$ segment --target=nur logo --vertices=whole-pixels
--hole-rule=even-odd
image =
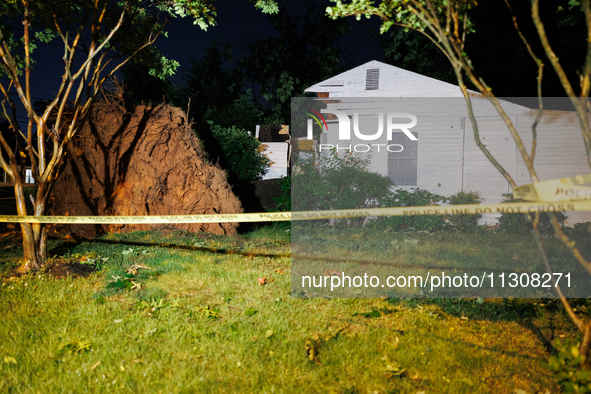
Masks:
[[[386,123],[387,140],[392,141],[394,132],[402,131],[411,141],[417,141],[417,138],[408,130],[416,126],[417,120],[415,115],[408,113],[392,113],[388,112],[384,117],[384,112],[378,113],[378,131],[372,134],[364,134],[360,131],[359,124],[359,112],[353,112],[353,132],[356,138],[363,141],[374,141],[382,138],[384,130],[384,123]],[[342,111],[333,109],[321,109],[320,113],[313,109],[309,108],[304,108],[311,112],[305,112],[313,119],[308,119],[307,124],[307,140],[313,140],[313,125],[315,120],[322,130],[324,125],[328,132],[328,127],[327,122],[321,114],[333,114],[337,117],[339,125],[338,130],[340,141],[346,141],[351,139],[351,120],[348,114]],[[342,149],[359,152],[368,152],[371,148],[369,144],[361,144],[345,147],[341,147],[330,144],[319,144],[319,151],[336,148],[337,150]],[[400,152],[404,149],[402,145],[398,144],[387,145],[385,144],[370,144],[377,148],[378,153],[381,146],[387,147],[388,152]],[[410,121],[402,124],[401,122],[402,118]]]

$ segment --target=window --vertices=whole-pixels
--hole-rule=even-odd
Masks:
[[[397,185],[417,185],[418,177],[418,140],[416,141],[410,140],[404,133],[401,132],[397,133],[393,133],[392,138],[388,145],[398,144],[403,146],[403,150],[400,152],[388,152],[388,174],[391,180]],[[412,132],[413,135],[418,138],[418,133]],[[396,150],[394,146],[391,150]]]
[[[25,184],[35,184],[35,181],[32,175],[32,169],[28,168],[26,168],[25,171]]]

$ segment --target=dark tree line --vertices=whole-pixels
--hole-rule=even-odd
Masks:
[[[545,64],[550,64],[544,52],[531,17],[531,5],[529,1],[509,0],[510,9],[504,0],[487,0],[479,3],[469,11],[469,16],[474,26],[474,32],[467,35],[465,51],[470,57],[479,74],[494,90],[495,95],[499,97],[537,97],[537,91],[537,65],[533,62],[514,25],[512,15],[516,18],[520,29],[536,53]],[[558,56],[572,85],[577,86],[581,66],[584,62],[586,51],[586,28],[584,13],[569,0],[559,0],[540,3],[540,13],[550,41]],[[416,31],[406,31],[402,28],[392,27],[388,33],[378,38],[384,51],[386,62],[416,72],[451,83],[457,83],[452,67],[439,49],[428,38]],[[556,74],[549,70],[543,75],[543,95],[547,97],[562,97],[566,94]]]
[[[148,69],[135,65],[128,66],[124,81],[128,87],[127,99],[134,103],[167,101],[186,108],[189,100],[192,117],[197,121],[210,120],[224,127],[235,126],[250,128],[263,121],[275,123],[288,123],[290,118],[289,103],[291,97],[304,95],[304,88],[349,69],[351,65],[344,65],[344,59],[351,56],[345,50],[351,25],[345,20],[331,20],[325,16],[325,10],[310,5],[304,15],[293,15],[282,6],[279,13],[268,16],[276,33],[266,38],[254,39],[246,43],[247,55],[235,58],[230,43],[217,43],[207,49],[205,57],[194,61],[182,87],[148,76]],[[475,30],[467,36],[466,50],[480,74],[495,89],[496,96],[515,97],[532,97],[537,95],[537,87],[530,75],[537,73],[537,66],[533,63],[514,26],[511,13],[504,0],[489,0],[469,10]],[[386,34],[373,37],[380,42],[383,52],[383,60],[387,63],[454,84],[455,77],[450,64],[438,49],[420,33],[394,27]],[[542,3],[541,12],[549,37],[572,83],[576,85],[580,66],[585,53],[585,19],[579,8],[570,6],[568,0]],[[543,53],[530,14],[529,2],[512,1],[511,8],[523,33],[536,53]],[[548,72],[543,76],[543,95],[550,97],[565,96],[556,74]]]

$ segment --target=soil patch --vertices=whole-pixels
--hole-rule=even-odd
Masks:
[[[44,267],[38,271],[32,271],[33,274],[39,274],[44,275],[58,279],[62,279],[69,276],[74,278],[87,277],[97,271],[93,266],[80,263],[74,260],[68,260],[56,259],[48,261]],[[18,267],[16,267],[4,277],[6,277],[5,281],[9,282],[30,274],[32,273],[22,273],[18,271]]]
[[[50,260],[46,265],[41,271],[44,274],[49,275],[56,278],[65,278],[69,276],[75,277],[86,277],[97,271],[92,265],[82,264],[74,260]]]

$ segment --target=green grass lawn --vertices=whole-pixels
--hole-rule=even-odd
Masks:
[[[292,270],[293,290],[301,294],[319,297],[361,297],[382,298],[419,297],[476,298],[514,297],[529,298],[556,297],[541,259],[539,250],[531,236],[496,231],[475,235],[467,235],[459,232],[443,231],[433,233],[421,232],[394,232],[371,229],[312,227],[299,228],[295,225],[292,229]],[[588,273],[561,241],[553,237],[544,236],[544,244],[555,273],[562,273],[560,285],[568,298],[591,296],[591,284]],[[376,286],[341,286],[331,289],[329,276],[326,286],[310,285],[310,277],[323,278],[327,272],[334,272],[353,277],[374,276],[379,279]],[[569,231],[580,251],[589,259],[591,255],[591,245],[588,234]],[[414,276],[426,280],[420,285],[407,287],[385,286],[388,277],[405,279]],[[449,278],[461,279],[464,274],[472,280],[473,285],[468,286],[468,280],[463,284],[452,286]],[[531,285],[527,282],[534,274],[539,280],[545,274],[542,279]],[[441,286],[441,277],[444,273],[448,278],[447,285]],[[332,274],[337,277],[335,283],[340,283],[341,274]],[[435,275],[440,282],[427,280]],[[475,279],[480,279],[486,275],[480,286]],[[304,287],[304,276],[309,279]]]
[[[99,270],[86,277],[55,278],[46,272],[16,278],[9,273],[23,253],[19,241],[11,236],[0,237],[0,393],[134,392],[151,393],[235,392],[296,393],[307,392],[362,393],[517,393],[558,393],[556,382],[544,365],[550,355],[551,341],[557,337],[573,337],[575,332],[556,300],[494,299],[358,299],[296,298],[290,296],[290,234],[285,224],[276,224],[235,238],[201,234],[145,232],[129,234],[112,234],[93,240],[79,242],[51,241],[51,254],[73,265],[94,266]],[[589,313],[587,302],[576,304],[579,313]],[[512,241],[530,244],[528,236]]]

